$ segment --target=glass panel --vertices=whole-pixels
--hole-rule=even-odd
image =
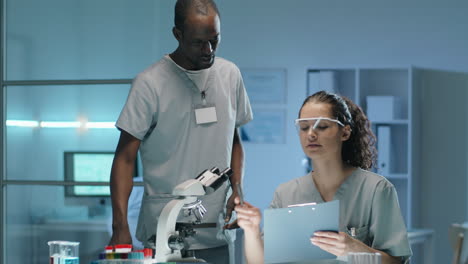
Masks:
[[[155,13],[157,1],[147,0],[136,1],[116,0],[87,0],[73,1],[51,0],[16,0],[7,2],[6,19],[7,30],[6,43],[7,54],[6,58],[7,80],[68,79],[91,79],[132,78],[136,72],[145,68],[154,61],[154,52],[158,46],[156,39],[156,21],[158,17]]]
[[[9,185],[6,189],[6,236],[5,251],[6,263],[26,263],[37,264],[48,263],[49,252],[47,242],[53,240],[63,240],[80,242],[79,251],[80,263],[88,263],[97,259],[99,254],[110,239],[111,210],[109,197],[73,197],[65,195],[64,187],[58,186],[21,186]]]
[[[6,149],[7,180],[64,180],[64,151],[115,151],[120,132],[112,125],[117,119],[124,104],[129,90],[130,85],[79,85],[75,86],[29,86],[25,87],[13,86],[7,87],[7,106]],[[16,120],[43,121],[81,121],[79,128],[25,127],[15,124],[9,124],[7,120],[12,121]],[[86,121],[93,122],[109,122],[110,128],[87,128],[83,127]]]

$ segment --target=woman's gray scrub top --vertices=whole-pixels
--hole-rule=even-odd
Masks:
[[[340,231],[349,233],[350,228],[355,228],[355,238],[361,241],[372,248],[379,250],[396,257],[401,256],[406,261],[412,254],[409,244],[406,227],[401,213],[395,188],[387,179],[380,175],[364,170],[358,168],[344,181],[335,194],[333,200],[340,200]],[[309,203],[313,202],[317,203],[321,203],[325,202],[317,189],[310,173],[305,176],[298,178],[282,184],[276,189],[270,208],[283,208],[292,204]]]

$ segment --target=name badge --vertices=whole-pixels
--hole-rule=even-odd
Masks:
[[[211,107],[207,107],[199,108],[195,109],[195,113],[196,121],[197,124],[205,124],[210,123],[217,122],[216,108],[213,106]]]

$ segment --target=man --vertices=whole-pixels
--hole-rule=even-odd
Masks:
[[[215,58],[215,52],[220,40],[220,21],[218,9],[212,0],[178,0],[175,7],[175,26],[172,33],[179,43],[177,49],[141,73],[135,78],[126,103],[116,124],[121,132],[111,173],[111,192],[113,211],[113,233],[110,244],[132,243],[127,220],[127,212],[128,198],[132,189],[132,171],[138,150],[140,150],[144,176],[144,193],[139,218],[136,237],[147,247],[154,245],[154,239],[157,222],[161,210],[172,198],[170,194],[175,186],[189,179],[193,179],[202,171],[216,166],[221,169],[231,167],[235,173],[230,179],[232,194],[226,202],[227,182],[214,193],[203,197],[203,203],[208,211],[202,221],[204,223],[217,223],[217,228],[196,229],[196,235],[188,240],[191,250],[195,251],[195,256],[213,263],[228,263],[228,252],[222,229],[223,222],[221,217],[226,204],[225,222],[230,220],[237,192],[236,183],[240,183],[243,165],[243,148],[236,128],[252,120],[252,114],[250,105],[239,70],[234,64],[221,58]],[[180,222],[190,222],[180,218]]]

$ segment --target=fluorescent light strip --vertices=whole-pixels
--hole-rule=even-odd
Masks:
[[[74,121],[74,122],[56,121],[41,121],[40,123],[40,127],[57,128],[77,128],[81,127],[81,122]]]
[[[25,127],[37,127],[39,126],[39,122],[35,121],[19,120],[7,120],[6,122],[6,126],[10,126]]]
[[[97,128],[106,129],[115,128],[115,122],[90,122],[68,121],[44,121],[38,122],[40,121],[24,120],[6,120],[6,126],[13,127],[31,127],[54,128]]]
[[[87,122],[85,125],[86,128],[115,128],[115,122]]]

